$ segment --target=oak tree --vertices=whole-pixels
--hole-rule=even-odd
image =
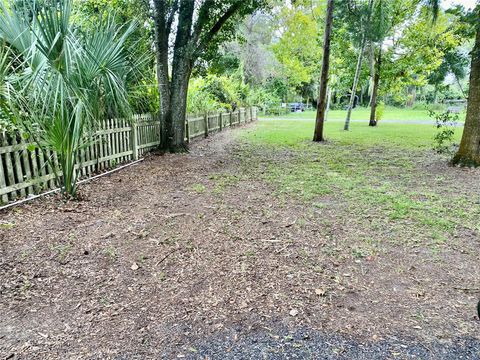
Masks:
[[[185,141],[185,130],[186,110],[188,87],[191,74],[197,60],[212,54],[219,44],[227,40],[234,32],[237,20],[253,12],[265,4],[263,0],[153,0],[153,15],[155,34],[155,48],[157,64],[157,77],[160,99],[161,142],[164,148],[172,152],[185,151],[187,147]]]

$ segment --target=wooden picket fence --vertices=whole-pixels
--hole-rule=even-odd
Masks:
[[[158,148],[160,144],[160,124],[157,116],[150,114],[134,115],[132,121],[121,119],[113,119],[102,121],[94,136],[80,152],[79,157],[79,170],[81,178],[87,178],[125,163],[139,159],[153,149]],[[27,143],[19,133],[12,134],[0,133],[0,203],[5,203],[27,197],[47,190],[56,188],[55,173],[60,174],[58,161],[55,153],[49,151],[43,152]],[[252,121],[257,119],[257,109],[253,107],[246,109],[239,109],[234,112],[196,115],[188,115],[186,123],[186,140],[190,141],[233,126]],[[45,158],[52,158],[53,167]]]

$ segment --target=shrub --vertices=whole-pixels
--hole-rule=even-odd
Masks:
[[[445,105],[440,103],[434,104],[433,103],[431,104],[426,105],[426,109],[432,112],[443,112],[446,110],[446,106]]]
[[[450,154],[454,153],[455,149],[455,145],[453,140],[455,133],[455,126],[458,119],[458,115],[447,111],[440,113],[436,113],[430,110],[430,115],[435,121],[436,125],[435,125],[438,130],[434,137],[434,144],[433,148],[437,153],[444,154]]]
[[[206,89],[206,83],[204,79],[198,78],[194,79],[190,82],[188,95],[187,100],[187,112],[193,114],[208,112],[217,110],[222,107],[215,99],[211,93]]]
[[[190,113],[196,113],[224,109],[229,111],[233,111],[240,107],[252,105],[261,104],[260,99],[268,96],[268,94],[260,90],[251,90],[249,86],[245,84],[239,79],[237,75],[227,76],[223,76],[209,75],[206,79],[200,78],[192,79],[190,83],[187,104],[187,111]]]
[[[375,119],[377,123],[381,120],[382,120],[384,114],[385,106],[384,102],[379,102],[376,109]]]
[[[126,40],[135,28],[134,22],[119,27],[111,18],[99,20],[96,29],[82,35],[78,34],[71,18],[72,0],[53,0],[37,12],[34,21],[24,17],[23,11],[0,4],[0,31],[4,46],[9,43],[7,50],[14,57],[22,58],[21,62],[12,63],[8,70],[10,75],[4,79],[8,82],[8,91],[4,95],[12,112],[15,123],[26,132],[44,153],[48,150],[56,151],[63,176],[55,178],[66,197],[75,197],[77,190],[79,151],[85,146],[86,139],[92,136],[96,123],[110,115],[129,116],[131,112],[128,97],[126,80],[134,70],[129,60]],[[54,167],[51,156],[46,159]]]

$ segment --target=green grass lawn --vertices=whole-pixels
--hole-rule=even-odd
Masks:
[[[383,120],[414,121],[433,121],[427,109],[404,109],[392,107],[386,107],[383,116]],[[370,115],[370,108],[358,107],[352,111],[352,120],[363,120],[368,122]],[[307,119],[315,119],[316,111],[307,111],[302,113],[291,113],[280,116],[276,118]],[[328,120],[335,121],[344,121],[346,117],[347,111],[345,110],[331,110],[328,115]],[[459,114],[459,120],[464,122],[465,116],[465,112]],[[273,116],[266,116],[266,118],[273,118]]]
[[[372,129],[366,122],[353,122],[349,132],[342,131],[342,122],[327,121],[325,129],[326,143],[312,143],[314,122],[310,120],[260,120],[257,125],[242,132],[236,149],[241,165],[242,183],[246,186],[262,181],[270,186],[266,191],[271,198],[263,200],[267,207],[275,203],[286,208],[286,215],[277,222],[294,223],[306,234],[314,231],[319,239],[302,243],[302,235],[291,236],[291,248],[301,243],[297,258],[293,256],[295,262],[301,262],[304,270],[317,272],[312,277],[317,279],[326,269],[318,266],[322,259],[338,265],[338,272],[326,273],[340,283],[343,275],[349,278],[354,272],[352,283],[359,284],[360,288],[355,294],[353,304],[365,303],[364,311],[379,312],[384,303],[389,310],[384,313],[381,322],[394,316],[417,324],[432,333],[447,321],[455,321],[463,317],[446,312],[435,320],[437,312],[449,301],[452,309],[461,297],[465,303],[463,314],[473,314],[478,297],[459,292],[455,287],[476,288],[478,277],[478,235],[480,231],[480,190],[478,170],[456,168],[448,165],[449,156],[436,154],[432,149],[434,136],[437,131],[433,125],[418,124],[384,123]],[[464,128],[457,127],[455,136],[458,141]],[[473,321],[464,326],[474,332]],[[460,326],[455,330],[448,330],[449,333],[459,333]],[[369,315],[372,324],[379,320]],[[299,207],[304,214],[298,214]]]
[[[339,201],[347,203],[352,217],[372,214],[385,222],[399,221],[408,223],[408,227],[401,226],[403,234],[410,234],[401,240],[409,242],[415,234],[444,237],[460,224],[474,230],[479,230],[480,205],[475,200],[475,193],[459,192],[457,188],[468,184],[456,184],[454,176],[447,176],[446,171],[455,174],[456,170],[447,166],[448,158],[436,154],[431,150],[436,129],[431,125],[384,123],[374,129],[363,123],[352,123],[351,131],[345,133],[338,122],[326,123],[325,131],[327,140],[324,144],[312,142],[313,121],[282,121],[260,121],[256,129],[245,133],[242,139],[248,144],[244,160],[248,169],[262,169],[262,177],[275,186],[277,194],[284,196],[296,196],[311,204],[321,206],[323,196],[333,196]],[[433,163],[442,165],[441,169],[424,166]],[[456,140],[460,139],[462,127],[456,131]]]
[[[435,126],[427,124],[404,124],[388,123],[380,124],[376,127],[371,127],[366,123],[362,123],[356,122],[351,124],[351,131],[344,131],[342,125],[337,122],[327,122],[325,125],[325,136],[328,142],[335,142],[341,145],[350,145],[365,148],[370,148],[378,146],[383,146],[388,147],[393,146],[407,149],[418,150],[432,149],[433,143],[433,138],[437,131]],[[264,122],[260,121],[257,132],[249,133],[250,141],[278,147],[290,146],[296,148],[305,146],[310,149],[314,128],[314,121],[301,121],[293,120],[291,121],[272,121]],[[456,128],[455,140],[459,141],[461,136],[462,128]]]

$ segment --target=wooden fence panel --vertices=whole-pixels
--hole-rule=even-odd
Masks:
[[[194,139],[200,136],[204,136],[205,132],[205,127],[204,116],[192,115],[192,116],[188,118],[189,135],[190,139]]]
[[[138,159],[160,145],[160,123],[157,117],[151,114],[135,115],[131,121],[124,119],[110,119],[99,122],[99,127],[93,137],[87,141],[80,151],[78,170],[81,177],[86,178],[98,173],[115,167],[122,163]],[[5,203],[56,187],[55,174],[60,175],[60,168],[57,154],[49,150],[43,152],[37,148],[30,149],[31,145],[18,133],[12,134],[0,133],[0,203]],[[188,115],[186,123],[186,141],[207,136],[212,132],[220,131],[226,128],[252,121],[257,118],[257,108],[239,109],[233,112],[214,113],[199,115]]]
[[[139,135],[138,140],[139,157],[158,147],[160,144],[160,123],[150,114],[145,114],[138,117],[137,130]]]
[[[219,130],[220,128],[219,121],[219,117],[218,113],[214,114],[209,114],[208,117],[208,126],[209,132],[214,132]]]

